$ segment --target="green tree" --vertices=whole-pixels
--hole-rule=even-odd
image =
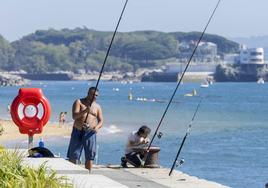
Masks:
[[[15,51],[8,41],[6,40],[0,35],[0,69],[8,70],[12,67],[11,63],[14,59]]]
[[[103,62],[112,37],[113,32],[105,32],[90,30],[86,28],[77,28],[73,29],[67,29],[57,30],[53,29],[45,30],[39,30],[32,34],[26,36],[10,44],[0,36],[0,69],[9,70],[18,70],[23,69],[29,72],[48,72],[65,70],[68,71],[76,71],[80,69],[85,69],[86,71],[99,70]],[[196,41],[200,36],[200,32],[183,33],[183,32],[168,33],[153,31],[139,31],[133,32],[117,33],[108,58],[106,71],[120,70],[122,71],[137,70],[137,68],[159,66],[168,59],[178,57],[181,49],[179,49],[179,42],[184,41]],[[216,43],[220,54],[231,52],[236,52],[238,49],[238,44],[228,40],[220,36],[206,34],[202,40]]]

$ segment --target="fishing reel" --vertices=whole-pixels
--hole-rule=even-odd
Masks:
[[[183,165],[185,161],[184,158],[183,158],[178,161],[177,159],[176,164],[176,168],[182,166]]]
[[[157,135],[158,139],[162,139],[161,138],[163,135],[162,131],[161,133],[160,131]]]

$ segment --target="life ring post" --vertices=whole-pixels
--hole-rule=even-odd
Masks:
[[[33,147],[33,135],[28,135],[28,149],[34,148]]]

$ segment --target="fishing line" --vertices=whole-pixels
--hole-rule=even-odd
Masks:
[[[149,154],[148,153],[156,135],[157,135],[159,129],[166,114],[173,99],[176,93],[178,88],[181,83],[185,73],[186,72],[191,61],[197,49],[197,48],[203,37],[207,28],[211,21],[221,1],[222,0],[218,0],[218,1],[207,23],[201,35],[200,36],[198,41],[191,55],[181,76],[173,93],[165,110],[155,131],[153,136],[151,140],[147,149],[147,154]],[[148,155],[147,155],[146,154],[145,162],[146,160]]]
[[[90,106],[89,104],[90,108],[93,102],[93,98],[94,100],[95,94],[96,92],[102,75],[107,59],[109,55],[110,50],[111,48],[116,34],[122,18],[126,7],[128,2],[128,0],[126,0],[122,10],[118,21],[111,40],[107,51],[106,54],[104,61],[102,65],[101,70],[99,74],[99,75],[95,88],[94,92],[91,99],[90,100]],[[89,113],[88,111],[84,122],[85,124],[88,117]]]
[[[184,137],[181,144],[176,156],[170,171],[169,173],[169,177],[171,175],[177,163],[177,160],[179,156],[183,146],[187,137],[190,133],[191,128],[194,121],[196,115],[199,109],[201,103],[203,99],[202,97],[198,104],[195,111],[193,116],[189,124],[188,128]],[[184,161],[182,159],[179,164],[182,165]]]

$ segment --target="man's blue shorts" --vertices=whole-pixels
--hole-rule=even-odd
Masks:
[[[72,133],[67,154],[67,156],[69,159],[70,160],[80,160],[80,159],[82,152],[83,147],[85,152],[85,157],[86,161],[90,160],[94,160],[96,153],[96,132],[92,130],[78,130],[77,128],[73,127]]]

